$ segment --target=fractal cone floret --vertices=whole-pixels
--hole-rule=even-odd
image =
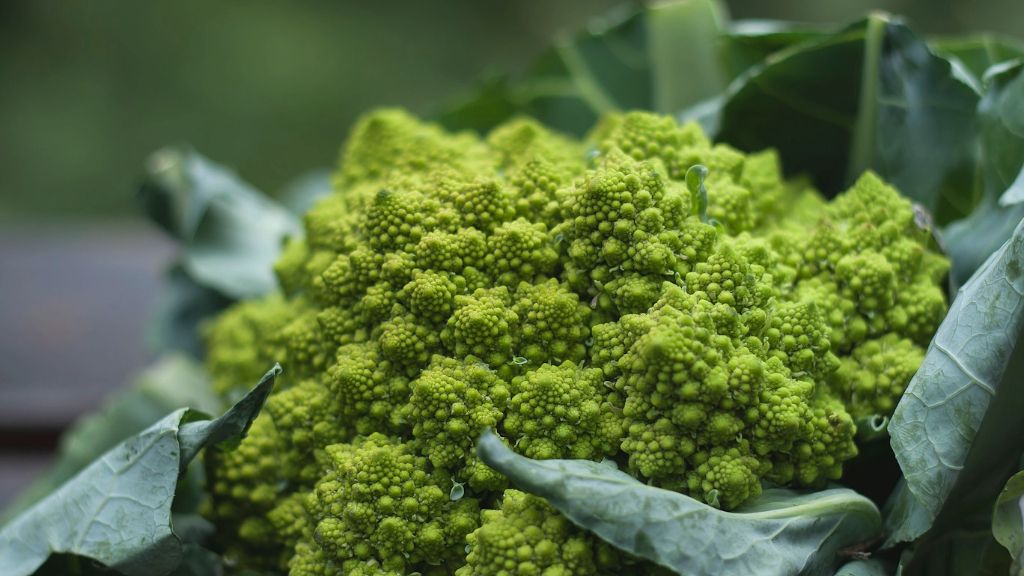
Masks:
[[[469,133],[452,134],[399,110],[380,110],[358,121],[343,149],[333,191],[305,215],[305,235],[289,240],[276,267],[281,292],[234,306],[206,328],[209,369],[220,392],[231,398],[269,363],[281,362],[286,375],[238,450],[206,459],[213,497],[206,513],[220,528],[221,543],[234,565],[309,575],[457,574],[461,576],[622,574],[654,572],[574,526],[542,500],[517,491],[475,455],[474,444],[483,429],[495,430],[512,449],[530,458],[609,460],[643,482],[677,491],[727,511],[743,506],[769,485],[816,489],[841,478],[844,466],[859,453],[854,437],[861,419],[890,415],[947,308],[942,283],[948,268],[910,202],[870,172],[830,202],[802,181],[786,181],[773,151],[748,154],[708,140],[698,126],[641,111],[609,115],[582,141],[556,133],[525,117],[509,121],[482,138]]]

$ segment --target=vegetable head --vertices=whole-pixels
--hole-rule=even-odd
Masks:
[[[516,451],[534,458],[612,459],[636,477],[730,510],[761,494],[762,482],[816,488],[841,477],[844,463],[856,455],[854,416],[889,415],[947,307],[940,286],[948,262],[929,248],[929,232],[918,227],[911,204],[871,173],[830,203],[803,184],[785,181],[773,152],[749,154],[709,142],[698,127],[640,111],[608,117],[584,143],[549,131],[530,119],[512,120],[484,138],[449,133],[398,110],[383,110],[360,120],[344,149],[335,191],[305,215],[305,237],[290,241],[277,267],[283,293],[230,309],[208,329],[209,366],[221,393],[252,380],[252,367],[279,360],[291,374],[291,387],[280,387],[239,451],[211,462],[214,498],[209,515],[236,531],[229,544],[241,564],[289,566],[293,574],[426,572],[432,565],[463,566],[459,574],[496,574],[516,560],[530,565],[506,573],[595,574],[602,554],[548,508],[506,488],[506,480],[476,458],[472,446],[482,429],[495,429]]]

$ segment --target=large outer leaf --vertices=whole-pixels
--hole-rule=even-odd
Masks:
[[[980,168],[981,187],[983,194],[979,205],[970,216],[947,227],[943,234],[947,251],[953,260],[953,272],[956,279],[962,282],[995,250],[1008,238],[1024,214],[1024,204],[1001,205],[1000,197],[1007,198],[1002,204],[1013,203],[1024,191],[1021,175],[1024,168],[1024,78],[1021,65],[1013,63],[993,67],[986,76],[986,92],[979,105],[981,159]]]
[[[883,25],[877,18],[869,21],[870,35],[881,34],[881,42],[868,41],[856,134],[847,177],[851,182],[867,169],[875,170],[906,195],[929,209],[940,222],[968,214],[976,201],[968,191],[973,189],[975,135],[977,131],[976,112],[979,96],[974,87],[958,74],[950,62],[937,56],[903,24],[887,21]]]
[[[208,414],[223,412],[223,405],[212,391],[203,368],[190,359],[180,355],[168,355],[161,358],[136,378],[133,386],[111,397],[99,412],[90,415],[77,422],[63,435],[55,463],[17,498],[0,516],[0,526],[58,487],[108,450],[130,437],[137,434],[168,413],[182,406],[188,406]]]
[[[879,13],[832,34],[818,36],[780,51],[738,78],[718,103],[717,116],[703,123],[718,127],[716,138],[745,150],[778,149],[788,172],[809,173],[826,193],[834,194],[846,187],[867,168],[874,170],[934,213],[943,222],[965,215],[972,205],[976,91],[946,60],[934,54],[903,25]],[[709,113],[707,109],[683,112],[684,117]]]
[[[756,21],[730,27],[723,4],[715,0],[678,0],[656,3],[640,11],[619,10],[591,23],[578,35],[562,37],[523,76],[489,75],[469,94],[452,105],[437,118],[449,129],[472,129],[484,132],[516,114],[528,114],[559,130],[582,136],[603,113],[614,110],[645,109],[671,114],[714,98],[741,72],[780,49],[816,36],[812,30],[776,22]]]
[[[895,412],[889,427],[892,447],[904,473],[908,494],[902,495],[915,501],[902,507],[918,519],[911,524],[898,517],[891,519],[890,542],[911,540],[924,533],[943,508],[967,461],[970,450],[992,399],[1003,386],[1020,387],[1021,372],[1008,371],[1024,321],[1024,225],[1023,221],[1017,227],[1011,239],[985,263],[960,290],[929,348],[922,366],[914,376]]]
[[[516,486],[544,498],[579,526],[589,530],[616,547],[688,576],[727,574],[734,576],[750,575],[831,574],[839,550],[870,541],[879,535],[881,526],[880,514],[871,501],[843,487],[803,494],[785,490],[768,490],[753,503],[736,512],[725,512],[678,493],[648,486],[608,464],[581,460],[532,460],[513,453],[494,433],[484,433],[478,444],[478,454],[488,465],[509,477]]]
[[[167,148],[154,153],[147,162],[147,177],[140,189],[140,195],[148,214],[171,235],[182,243],[182,267],[198,282],[232,298],[251,298],[273,291],[278,286],[272,268],[285,238],[300,232],[299,222],[289,211],[275,203],[226,169],[213,163],[189,149]]]
[[[276,365],[246,397],[216,420],[199,420],[200,414],[183,408],[168,415],[142,432],[110,450],[55,491],[9,523],[0,533],[0,574],[7,576],[27,576],[35,572],[53,554],[80,556],[102,563],[130,576],[161,576],[175,570],[184,558],[184,544],[172,527],[171,508],[180,475],[202,447],[243,435],[262,407],[280,370]]]
[[[179,260],[169,271],[170,281],[164,291],[158,316],[150,331],[150,336],[158,350],[180,350],[196,356],[201,355],[201,345],[196,335],[197,323],[237,300],[258,297],[276,290],[278,286],[273,267],[287,237],[302,234],[298,217],[227,170],[188,148],[165,148],[154,153],[147,162],[147,173],[139,189],[139,196],[147,215],[180,244]]]

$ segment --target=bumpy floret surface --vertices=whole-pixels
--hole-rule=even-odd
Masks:
[[[841,477],[844,464],[856,455],[856,421],[891,413],[947,307],[941,284],[949,263],[931,247],[929,232],[911,204],[872,173],[833,200],[826,201],[805,185],[784,181],[774,152],[747,154],[709,141],[697,126],[640,111],[607,116],[586,142],[551,132],[531,119],[514,119],[486,135],[452,134],[395,109],[370,113],[355,126],[344,149],[334,191],[305,214],[305,236],[289,241],[276,268],[282,292],[233,307],[208,328],[208,365],[217,389],[228,397],[255,381],[270,362],[281,361],[287,373],[238,450],[210,455],[208,467],[213,496],[208,511],[235,566],[311,575],[451,574],[474,576],[654,573],[574,527],[543,501],[514,490],[474,455],[474,441],[483,429],[495,429],[515,451],[534,458],[611,459],[644,482],[672,489],[729,510],[760,495],[763,482],[814,488]],[[698,163],[709,169],[702,192],[687,185],[687,171]]]

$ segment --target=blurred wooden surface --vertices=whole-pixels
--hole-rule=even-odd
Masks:
[[[145,325],[157,300],[161,273],[173,255],[172,246],[158,231],[142,222],[121,221],[108,223],[38,225],[7,222],[0,224],[0,447],[0,508],[47,466],[61,431],[79,416],[98,407],[110,393],[123,386],[152,358],[145,340]]]

